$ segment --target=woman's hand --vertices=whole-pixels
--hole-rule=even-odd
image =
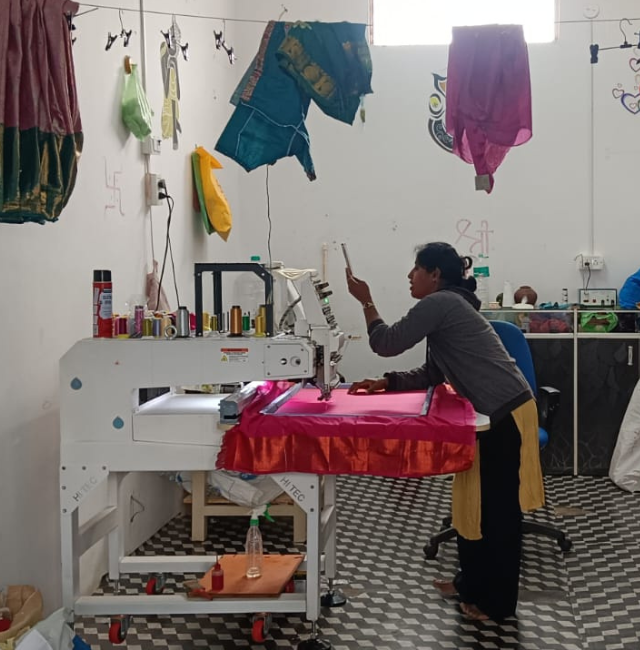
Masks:
[[[361,303],[364,304],[368,302],[372,302],[371,293],[368,284],[364,281],[357,278],[346,268],[346,276],[349,293]]]
[[[388,379],[384,377],[377,379],[365,379],[359,382],[353,382],[348,390],[348,394],[354,394],[359,391],[363,391],[370,394],[387,390],[388,386]]]

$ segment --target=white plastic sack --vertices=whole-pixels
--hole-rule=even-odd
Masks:
[[[236,504],[255,509],[269,503],[284,491],[269,475],[255,475],[223,470],[215,470],[208,473],[209,483],[217,489],[223,497]]]
[[[20,639],[16,646],[16,650],[71,650],[73,647],[73,639],[75,634],[66,621],[70,618],[69,610],[59,609],[42,621],[38,623]]]
[[[638,382],[631,397],[624,417],[621,426],[609,469],[609,476],[613,482],[621,488],[630,492],[640,491],[640,382]]]

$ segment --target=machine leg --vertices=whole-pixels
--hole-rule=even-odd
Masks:
[[[124,529],[123,514],[118,507],[119,497],[119,489],[124,475],[117,473],[110,473],[108,477],[108,497],[109,505],[115,507],[117,511],[117,525],[108,535],[107,539],[108,553],[109,579],[118,581],[120,576],[120,562],[124,555]]]
[[[307,618],[314,623],[318,620],[320,613],[320,557],[321,551],[320,546],[321,522],[320,499],[320,480],[316,475],[312,480],[308,494],[310,498],[307,513],[307,586]]]
[[[63,607],[72,612],[76,599],[79,595],[79,558],[75,552],[78,547],[79,528],[78,524],[79,518],[78,508],[69,513],[62,513],[61,518],[61,553],[62,575],[62,591]]]
[[[207,472],[203,471],[194,471],[191,473],[192,483],[192,518],[191,537],[192,541],[203,541],[206,539],[207,519],[204,513],[207,499],[206,494],[206,484]]]
[[[325,554],[325,574],[328,580],[329,586],[328,592],[322,595],[320,604],[324,607],[336,607],[343,606],[347,600],[343,593],[335,587],[336,567],[336,476],[325,476],[323,479],[323,509],[332,512],[331,519],[326,532],[326,539],[324,548]]]
[[[318,637],[317,624],[314,620],[312,623],[312,630],[310,638],[302,641],[297,645],[297,650],[330,650],[332,647],[331,643]]]

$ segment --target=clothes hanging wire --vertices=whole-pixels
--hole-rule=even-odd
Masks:
[[[178,17],[223,21],[243,23],[264,24],[269,24],[269,20],[235,18],[225,16],[213,16],[197,14],[191,14],[172,11],[166,11],[145,9],[141,11],[146,14],[171,16],[174,15]],[[76,17],[101,9],[117,10],[135,13],[140,13],[140,9],[134,9],[130,7],[126,7],[81,2],[77,3],[82,7],[90,7],[91,9],[77,14]],[[566,20],[557,20],[553,23],[557,25],[564,24],[597,23],[615,22],[620,24],[621,18],[600,19],[596,18],[592,19],[582,18],[584,19]],[[626,20],[640,20],[640,16],[636,18],[629,18]],[[368,28],[373,26],[367,23]],[[283,11],[280,16],[284,13]]]
[[[174,16],[182,18],[194,18],[202,20],[211,20],[244,23],[263,24],[267,24],[271,21],[267,20],[233,18],[222,16],[218,16],[184,13],[173,11],[167,11],[144,9],[142,13],[151,15]],[[92,9],[82,12],[75,17],[83,15],[99,9],[103,9],[127,12],[136,13],[141,13],[141,9],[134,9],[130,7],[124,7],[108,5],[101,5],[82,2],[78,4],[82,7],[91,7]],[[281,17],[288,9],[280,13]]]

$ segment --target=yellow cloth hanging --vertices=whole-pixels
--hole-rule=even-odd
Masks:
[[[531,399],[515,409],[511,413],[521,436],[520,461],[520,479],[519,498],[521,510],[525,512],[534,510],[544,505],[544,490],[540,459],[538,414],[535,400]],[[481,540],[481,520],[480,445],[476,442],[476,453],[472,467],[467,471],[456,474],[454,478],[452,506],[452,525],[460,535],[469,540]],[[491,435],[490,431],[485,435]]]
[[[195,150],[199,157],[200,167],[200,172],[207,216],[213,228],[224,241],[227,241],[229,235],[232,227],[232,216],[230,207],[225,195],[213,171],[215,169],[221,169],[222,167],[218,160],[202,147],[198,146]]]

